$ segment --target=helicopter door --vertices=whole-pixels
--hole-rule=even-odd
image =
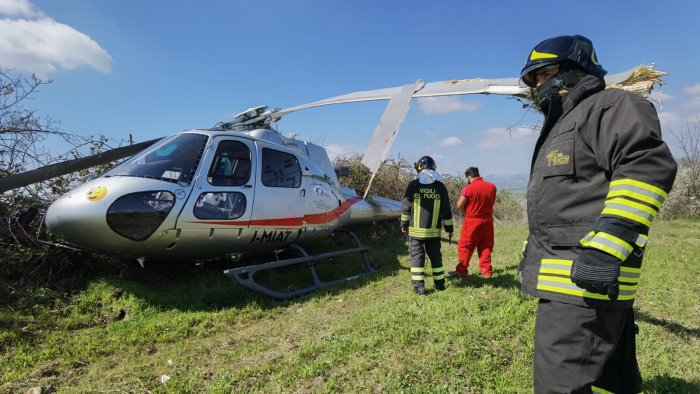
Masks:
[[[304,224],[304,216],[306,209],[307,192],[302,186],[302,172],[299,159],[292,153],[268,147],[263,143],[259,143],[260,176],[257,181],[256,188],[256,198],[253,208],[251,223],[251,230],[256,234],[251,242],[266,244],[270,246],[284,245],[295,241],[300,233],[300,229]]]
[[[205,166],[198,176],[192,197],[183,211],[180,220],[183,224],[187,222],[209,228],[232,228],[248,227],[253,204],[255,176],[253,155],[254,145],[247,140],[230,138],[225,138],[214,142],[215,148],[209,151],[204,160]]]

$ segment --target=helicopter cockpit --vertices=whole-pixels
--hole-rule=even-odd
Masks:
[[[120,176],[132,176],[156,179],[185,185],[189,185],[192,180],[208,138],[207,136],[202,134],[185,133],[174,136],[156,144],[152,147],[128,160],[104,174],[105,177]]]

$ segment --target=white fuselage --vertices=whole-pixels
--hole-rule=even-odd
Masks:
[[[46,214],[46,227],[67,244],[107,254],[161,261],[213,259],[230,255],[268,252],[281,249],[292,243],[304,243],[328,237],[333,231],[344,225],[398,218],[400,214],[400,202],[373,196],[364,201],[352,190],[340,187],[331,163],[324,149],[317,145],[284,137],[271,129],[259,129],[247,132],[238,132],[207,130],[191,130],[167,138],[97,178],[67,193],[52,204]]]

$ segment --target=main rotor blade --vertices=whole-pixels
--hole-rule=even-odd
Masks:
[[[424,87],[413,94],[414,98],[452,95],[475,94],[488,94],[515,95],[521,97],[528,97],[529,91],[528,87],[518,85],[518,78],[490,79],[474,78],[476,79],[452,80],[427,83]],[[280,110],[272,116],[278,119],[292,112],[310,108],[328,105],[345,103],[384,100],[389,100],[400,93],[404,86],[356,92],[334,97]]]
[[[6,177],[0,178],[0,193],[46,180],[63,175],[78,171],[124,158],[132,156],[161,139],[159,138],[132,145],[118,148],[103,152],[93,155],[46,166],[18,174],[10,175]]]
[[[532,89],[526,86],[521,85],[518,78],[505,78],[495,79],[473,78],[474,79],[449,80],[426,83],[423,88],[414,93],[413,98],[474,94],[488,94],[505,95],[526,98],[532,97]],[[310,103],[279,110],[271,116],[276,120],[294,111],[322,106],[345,103],[384,100],[388,100],[400,93],[403,86],[356,92],[329,98]],[[640,75],[648,81],[661,82],[658,78],[666,73],[652,70],[654,66],[642,65],[626,71],[605,77],[606,85],[631,91],[635,93],[640,93],[636,80]],[[649,73],[656,74],[649,79]],[[646,88],[650,89],[647,83]]]
[[[278,119],[292,112],[310,108],[328,105],[354,102],[358,102],[382,100],[389,100],[403,88],[399,87],[388,88],[366,91],[355,92],[339,96],[329,98],[310,103],[279,110],[273,114],[273,118]]]
[[[456,95],[475,94],[491,94],[517,96],[524,98],[529,98],[531,88],[519,84],[518,78],[489,79],[477,78],[472,79],[454,80],[439,81],[426,84],[425,88],[415,94],[416,98]]]
[[[393,143],[407,114],[410,107],[409,102],[414,94],[425,86],[425,82],[419,79],[416,83],[403,86],[397,95],[393,96],[390,100],[376,128],[362,161],[369,169],[372,174],[362,199],[366,199],[373,180],[381,164],[386,158]]]

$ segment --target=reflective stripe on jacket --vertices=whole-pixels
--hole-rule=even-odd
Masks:
[[[633,302],[641,275],[642,257],[647,240],[648,229],[672,186],[676,171],[676,163],[667,146],[662,140],[659,121],[653,105],[643,98],[618,89],[603,90],[598,79],[587,75],[564,99],[563,115],[552,125],[546,122],[535,147],[527,193],[529,236],[521,267],[523,292],[541,298],[582,305],[617,307],[629,307]],[[620,296],[614,303],[606,296],[588,292],[572,283],[570,277],[571,265],[583,247],[598,249],[619,258],[623,262],[619,278]],[[599,216],[624,220],[640,232],[620,232],[592,231]]]
[[[453,232],[453,224],[449,198],[447,190],[442,182],[438,181],[428,184],[421,184],[418,179],[409,183],[402,201],[401,227],[408,228],[408,233],[410,237],[423,239],[430,238],[439,238],[441,235],[441,227],[444,227],[447,232]]]

